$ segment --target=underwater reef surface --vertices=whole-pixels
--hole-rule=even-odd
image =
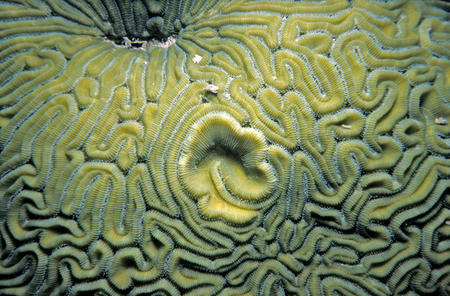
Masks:
[[[306,1],[94,0],[1,0],[0,6],[0,295],[387,295],[450,295],[450,124],[450,39],[449,4],[442,1],[377,1],[355,0]]]

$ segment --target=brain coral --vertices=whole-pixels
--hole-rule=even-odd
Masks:
[[[450,39],[449,4],[441,1],[397,1],[335,0],[323,1],[195,0],[7,0],[0,3],[0,295],[450,295],[450,138]]]

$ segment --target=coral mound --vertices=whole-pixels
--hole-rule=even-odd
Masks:
[[[450,39],[449,4],[439,1],[354,1],[166,0],[8,0],[0,1],[0,295],[450,295],[450,141]]]

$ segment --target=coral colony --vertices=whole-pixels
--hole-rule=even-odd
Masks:
[[[444,1],[397,0],[393,1],[343,0],[316,1],[204,0],[5,0],[0,3],[0,295],[313,295],[449,295],[450,265],[450,158],[450,85],[449,4]]]

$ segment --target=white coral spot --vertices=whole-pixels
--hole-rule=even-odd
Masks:
[[[211,84],[207,84],[209,85],[205,86],[204,90],[207,90],[208,91],[216,94],[218,92],[219,88],[218,86]]]
[[[170,47],[171,45],[175,44],[176,40],[177,39],[171,36],[164,42],[162,42],[157,40],[153,40],[149,41],[149,45],[153,47],[166,48],[166,49]]]
[[[196,53],[192,59],[193,62],[197,64],[198,63],[202,60],[202,56],[201,56],[197,54]]]
[[[435,118],[435,124],[442,125],[446,125],[448,122],[446,118],[442,117],[437,117],[439,118]]]

